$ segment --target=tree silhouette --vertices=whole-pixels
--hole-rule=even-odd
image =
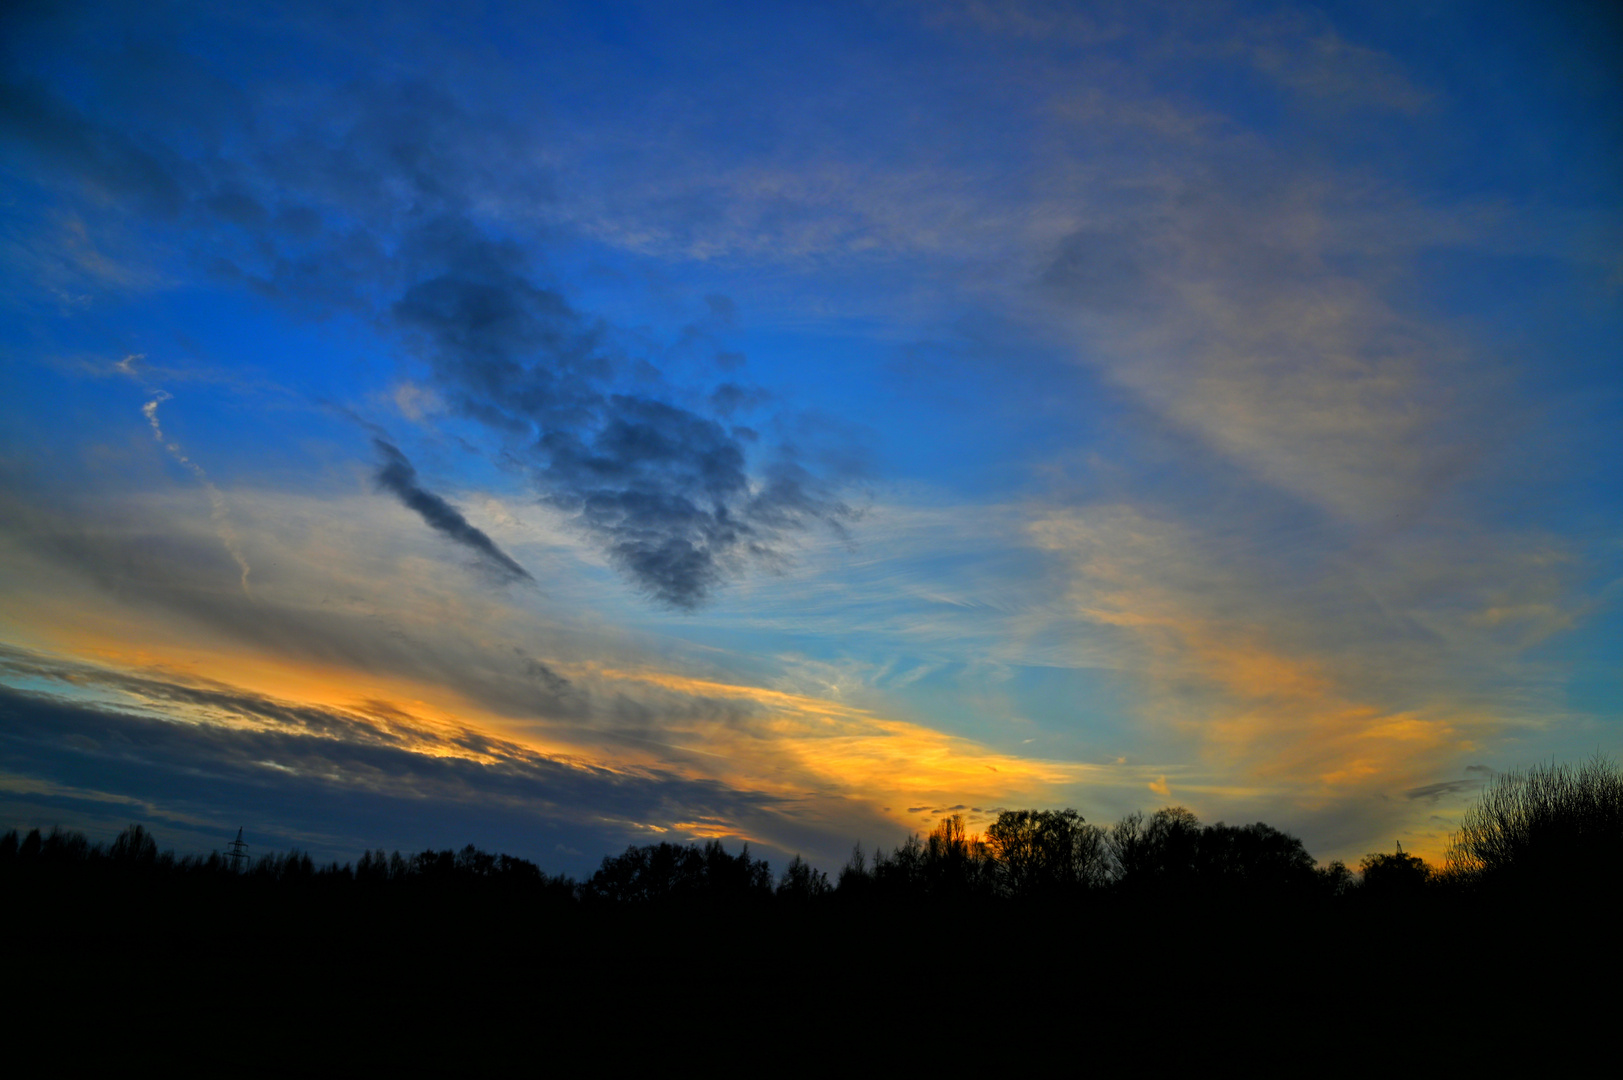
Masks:
[[[891,899],[918,898],[927,893],[926,857],[924,845],[917,835],[911,835],[889,855],[881,848],[876,849],[872,862],[871,871],[874,894]]]
[[[1418,857],[1403,852],[1400,845],[1394,853],[1371,853],[1361,861],[1362,889],[1365,895],[1382,898],[1410,898],[1420,895],[1432,877],[1432,868]]]
[[[1016,897],[1059,894],[1102,884],[1106,873],[1106,846],[1103,831],[1088,824],[1076,810],[1068,809],[1060,811],[1003,811],[987,831],[987,845],[996,863],[999,882],[1005,894]]]
[[[598,871],[582,888],[588,898],[616,903],[635,903],[708,900],[736,903],[772,897],[773,880],[768,863],[751,857],[746,843],[738,856],[729,855],[719,841],[713,840],[702,846],[665,843],[641,847],[631,846],[621,856],[605,857]]]
[[[1243,826],[1229,826],[1220,822],[1201,831],[1195,862],[1196,874],[1203,886],[1231,891],[1238,890],[1253,893],[1312,888],[1319,880],[1314,860],[1297,838],[1260,822]]]
[[[374,852],[364,852],[355,865],[355,881],[374,887],[387,884],[390,878],[390,860],[383,850],[379,849]]]
[[[633,846],[605,859],[586,883],[549,876],[529,860],[467,847],[411,854],[365,851],[356,863],[318,865],[304,852],[265,853],[241,874],[220,854],[176,857],[139,824],[127,826],[110,844],[91,844],[83,834],[58,828],[0,834],[0,871],[9,883],[39,882],[40,894],[91,896],[104,886],[152,900],[202,886],[217,896],[256,897],[272,907],[291,895],[311,914],[347,906],[406,911],[426,898],[435,910],[483,913],[672,905],[679,909],[763,912],[820,906],[837,913],[902,907],[910,918],[934,906],[961,918],[967,901],[980,913],[1079,900],[1120,911],[1193,900],[1230,915],[1246,909],[1281,914],[1290,903],[1317,919],[1373,901],[1428,896],[1428,905],[1457,902],[1460,882],[1534,889],[1552,900],[1612,898],[1623,861],[1623,774],[1599,757],[1580,769],[1548,765],[1501,777],[1466,816],[1451,851],[1447,888],[1430,889],[1434,869],[1406,852],[1372,853],[1361,862],[1359,884],[1339,861],[1320,870],[1297,838],[1265,824],[1204,826],[1182,806],[1126,815],[1106,833],[1072,810],[1002,810],[983,838],[971,834],[959,814],[941,819],[927,836],[911,835],[896,849],[867,856],[858,844],[831,889],[829,877],[797,855],[778,878],[745,847],[732,854],[719,842]],[[336,897],[365,897],[361,906]]]
[[[158,849],[155,839],[139,824],[131,824],[114,840],[109,850],[109,856],[115,862],[134,868],[151,868],[158,860]]]
[[[1147,823],[1140,813],[1128,814],[1111,829],[1107,843],[1119,883],[1130,889],[1181,889],[1192,885],[1196,878],[1196,862],[1201,834],[1198,818],[1184,807],[1169,807],[1156,811]]]
[[[858,900],[867,898],[872,890],[873,878],[869,871],[866,857],[861,844],[857,843],[853,847],[851,856],[839,873],[836,884],[836,892],[846,900]]]
[[[831,890],[826,873],[815,869],[796,855],[788,865],[778,883],[775,894],[778,899],[794,903],[809,903],[825,898]]]
[[[969,896],[983,890],[989,866],[986,848],[979,837],[968,835],[962,816],[955,813],[941,820],[925,841],[923,852],[923,866],[926,892],[939,898]]]

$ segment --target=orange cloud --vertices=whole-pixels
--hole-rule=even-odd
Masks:
[[[1342,803],[1385,799],[1446,774],[1505,721],[1502,716],[1450,700],[1449,656],[1421,646],[1380,671],[1380,643],[1360,636],[1365,628],[1317,625],[1312,610],[1294,610],[1267,578],[1238,562],[1217,557],[1180,528],[1120,506],[1046,518],[1032,527],[1037,544],[1069,563],[1070,598],[1080,618],[1120,630],[1124,666],[1138,675],[1145,690],[1144,718],[1188,744],[1199,773],[1307,811]],[[1430,858],[1441,858],[1445,831],[1429,819],[1429,809],[1391,803],[1380,829],[1400,828]],[[1476,616],[1459,613],[1455,625],[1467,628]],[[1197,794],[1206,786],[1198,781],[1182,787]],[[1150,788],[1169,796],[1165,783]]]
[[[1084,777],[1111,783],[1111,768],[1021,758],[914,723],[828,699],[653,667],[578,661],[552,665],[586,705],[573,715],[517,714],[441,681],[345,663],[341,656],[324,663],[203,634],[175,620],[140,619],[105,603],[57,603],[42,597],[28,605],[28,646],[89,664],[110,675],[148,676],[182,685],[250,693],[289,706],[310,706],[349,718],[358,731],[377,731],[415,752],[493,764],[500,754],[482,749],[485,741],[589,768],[716,779],[735,789],[792,800],[810,820],[837,821],[859,807],[865,817],[884,816],[906,829],[915,825],[902,806],[970,801],[998,804],[1059,802]],[[121,690],[115,703],[185,722],[249,726],[272,723],[249,713],[151,696],[138,689]],[[642,823],[696,838],[728,836],[770,842],[738,822],[716,819]],[[648,729],[627,728],[611,719],[615,701],[631,701],[650,718]],[[260,606],[275,604],[273,591],[261,590]]]

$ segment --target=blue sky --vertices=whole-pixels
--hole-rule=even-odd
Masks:
[[[834,866],[855,841],[888,845],[954,811],[980,826],[1003,807],[1074,806],[1092,821],[1178,803],[1210,820],[1269,821],[1327,860],[1403,843],[1438,859],[1457,813],[1496,770],[1619,749],[1623,514],[1617,24],[1587,5],[1176,5],[1023,3],[448,5],[42,6],[9,12],[0,103],[0,351],[0,680],[0,805],[13,824],[66,824],[101,834],[141,819],[180,846],[207,849],[242,825],[264,843],[348,858],[363,848],[480,843],[578,874],[626,843],[717,837]]]

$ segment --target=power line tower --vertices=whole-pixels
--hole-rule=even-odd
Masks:
[[[235,839],[229,843],[227,856],[234,872],[242,872],[246,867],[248,859],[248,847],[243,838],[243,831],[240,827]]]

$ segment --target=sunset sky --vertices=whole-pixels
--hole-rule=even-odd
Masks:
[[[1091,822],[1182,804],[1208,822],[1265,822],[1297,835],[1321,861],[1403,847],[1440,860],[1457,814],[1496,771],[1623,750],[1623,30],[1602,4],[891,3],[11,4],[0,19],[0,828],[64,825],[103,839],[135,820],[181,851],[210,851],[244,828],[255,852],[298,846],[323,859],[474,843],[578,876],[627,844],[714,838],[836,869],[855,842],[887,847],[957,811],[977,830],[1004,808],[1074,806]]]

